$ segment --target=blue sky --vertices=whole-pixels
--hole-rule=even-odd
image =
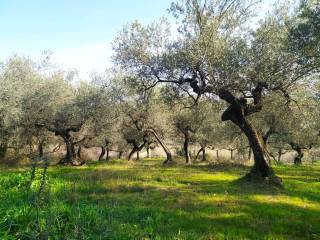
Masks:
[[[112,53],[110,43],[124,24],[136,20],[145,23],[151,22],[166,14],[166,9],[169,7],[172,0],[0,0],[0,27],[1,31],[0,46],[0,60],[2,61],[14,53],[23,54],[35,59],[39,58],[44,50],[52,50],[54,59],[65,68],[77,68],[84,77],[93,70],[102,71],[110,64],[110,56]]]

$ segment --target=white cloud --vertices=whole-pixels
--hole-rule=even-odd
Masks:
[[[77,69],[79,72],[79,78],[85,80],[89,78],[90,74],[95,71],[101,72],[107,70],[105,69],[111,66],[111,60],[112,50],[111,45],[107,43],[98,43],[82,45],[82,46],[71,47],[54,51],[53,58],[57,64],[61,65],[65,69]]]

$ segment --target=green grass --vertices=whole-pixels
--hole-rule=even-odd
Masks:
[[[38,171],[33,185],[28,192],[29,171],[1,169],[0,178],[0,239],[144,239],[291,239],[320,239],[320,166],[309,166],[295,167],[281,166],[274,169],[283,178],[285,189],[278,189],[264,184],[250,184],[237,180],[249,170],[244,167],[235,167],[207,165],[183,166],[184,165],[163,166],[159,159],[141,161],[131,165],[122,160],[116,160],[106,164],[96,164],[78,168],[52,167],[49,171],[47,187],[40,197],[36,199],[40,175]]]

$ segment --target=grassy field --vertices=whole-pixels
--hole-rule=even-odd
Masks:
[[[122,160],[115,160],[109,163],[84,166],[79,168],[53,167],[49,169],[48,182],[42,193],[38,194],[41,175],[39,170],[30,189],[28,190],[30,171],[1,169],[0,180],[0,239],[177,239],[291,239],[320,239],[320,166],[284,167],[275,167],[276,173],[282,177],[285,185],[284,189],[277,189],[267,185],[254,185],[237,180],[249,170],[244,167],[236,167],[205,165],[183,166],[184,165],[163,166],[160,160],[152,159],[129,164]]]

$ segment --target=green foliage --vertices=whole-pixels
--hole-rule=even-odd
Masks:
[[[246,167],[200,165],[190,166],[162,166],[162,161],[152,159],[132,165],[123,162],[113,161],[107,165],[93,165],[77,169],[69,168],[53,168],[49,169],[50,183],[50,192],[43,203],[36,207],[30,204],[30,192],[24,191],[30,176],[25,172],[2,170],[0,177],[1,184],[0,219],[0,239],[168,239],[318,239],[320,235],[320,220],[319,211],[320,205],[319,166],[290,167],[286,166],[276,167],[276,172],[283,178],[286,188],[280,190],[267,185],[251,184],[237,180],[247,172]]]

